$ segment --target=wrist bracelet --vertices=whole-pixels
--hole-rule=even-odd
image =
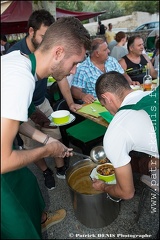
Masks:
[[[48,141],[50,137],[47,133],[46,139],[45,139],[43,143],[45,146]]]
[[[115,199],[113,198],[107,193],[107,198],[108,198],[113,201],[115,202],[119,202],[123,199],[117,198]]]

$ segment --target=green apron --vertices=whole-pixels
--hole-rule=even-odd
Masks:
[[[45,205],[41,192],[39,188],[37,180],[33,173],[26,167],[7,173],[1,175],[1,239],[42,239],[41,228],[41,218]]]
[[[157,143],[158,149],[158,151],[160,151],[159,144],[159,85],[157,88],[148,95],[144,97],[138,102],[135,104],[130,105],[126,105],[118,109],[118,111],[123,110],[129,109],[136,110],[142,110],[146,111],[150,118],[153,124],[154,130],[156,134]]]
[[[26,167],[21,169],[4,174],[1,175],[1,239],[42,239],[41,232],[41,220],[42,212],[44,209],[44,202],[38,185],[37,180],[33,173]]]

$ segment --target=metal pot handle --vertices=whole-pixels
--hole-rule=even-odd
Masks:
[[[123,199],[120,199],[116,200],[111,197],[108,193],[106,193],[107,197],[108,198],[113,201],[115,202],[119,202]]]

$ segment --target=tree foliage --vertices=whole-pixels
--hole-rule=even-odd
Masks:
[[[67,9],[65,10],[79,11],[83,11],[83,9],[84,1],[56,1],[56,5],[58,8]]]
[[[147,12],[151,14],[157,13],[159,10],[159,1],[82,1],[76,0],[78,1],[56,1],[56,7],[57,7],[68,10],[75,11],[76,11],[97,12],[106,10],[107,12],[99,17],[100,20],[118,17],[132,14],[132,12],[137,11]],[[41,4],[39,3],[45,2],[43,1],[34,1],[32,2]],[[50,2],[54,2],[52,1],[47,1]]]
[[[150,14],[154,14],[154,13],[159,11],[159,6],[158,8],[159,2],[160,1],[151,1],[153,2],[149,1],[145,1],[145,2],[143,1],[137,2],[137,0],[134,6],[134,11],[136,11],[149,12]]]
[[[119,8],[118,1],[96,1],[96,6],[95,10],[97,11],[102,10],[100,11],[106,10],[106,14],[104,14],[101,16],[100,17],[101,21],[102,19],[106,19],[109,18],[107,19],[123,16],[124,14],[123,9],[121,8]]]
[[[151,14],[157,13],[159,10],[159,1],[121,1],[120,3],[119,1],[119,6],[125,10],[125,15],[128,14],[132,14],[132,12],[137,11],[147,12]]]

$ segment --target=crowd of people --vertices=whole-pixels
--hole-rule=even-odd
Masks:
[[[105,133],[103,144],[106,155],[115,168],[116,184],[112,185],[107,184],[100,180],[93,179],[93,187],[97,190],[103,191],[114,197],[125,199],[133,198],[135,192],[133,178],[133,172],[150,175],[154,172],[153,165],[159,170],[159,109],[158,105],[159,95],[159,86],[155,91],[155,95],[151,92],[133,91],[130,85],[141,85],[145,72],[145,66],[148,65],[153,79],[157,79],[157,71],[159,60],[159,38],[156,37],[154,53],[151,60],[144,51],[144,42],[141,36],[135,35],[130,37],[121,31],[115,34],[112,30],[112,26],[110,22],[107,27],[100,22],[97,30],[98,36],[92,39],[87,31],[79,20],[73,17],[63,17],[55,21],[54,17],[47,10],[36,10],[31,15],[28,21],[28,32],[25,38],[11,46],[7,43],[7,38],[1,35],[1,44],[4,48],[1,60],[2,79],[1,92],[2,105],[1,118],[1,147],[2,151],[1,164],[2,199],[1,203],[2,215],[1,213],[2,239],[41,239],[43,231],[63,220],[66,215],[65,209],[60,209],[53,213],[48,214],[45,208],[45,204],[36,178],[27,167],[30,163],[36,164],[43,174],[46,188],[50,190],[55,189],[55,180],[53,172],[47,165],[45,158],[50,157],[55,161],[56,169],[56,178],[65,179],[67,167],[66,161],[72,154],[72,149],[64,144],[59,127],[51,127],[48,117],[53,113],[53,108],[46,96],[48,76],[52,76],[56,81],[70,111],[75,112],[82,107],[82,103],[92,103],[97,99],[114,117]],[[155,108],[155,119],[152,118],[151,106]],[[22,149],[17,149],[16,144],[21,141]],[[154,137],[154,147],[149,145]],[[150,130],[155,123],[151,137]],[[71,77],[70,85],[66,78]]]

